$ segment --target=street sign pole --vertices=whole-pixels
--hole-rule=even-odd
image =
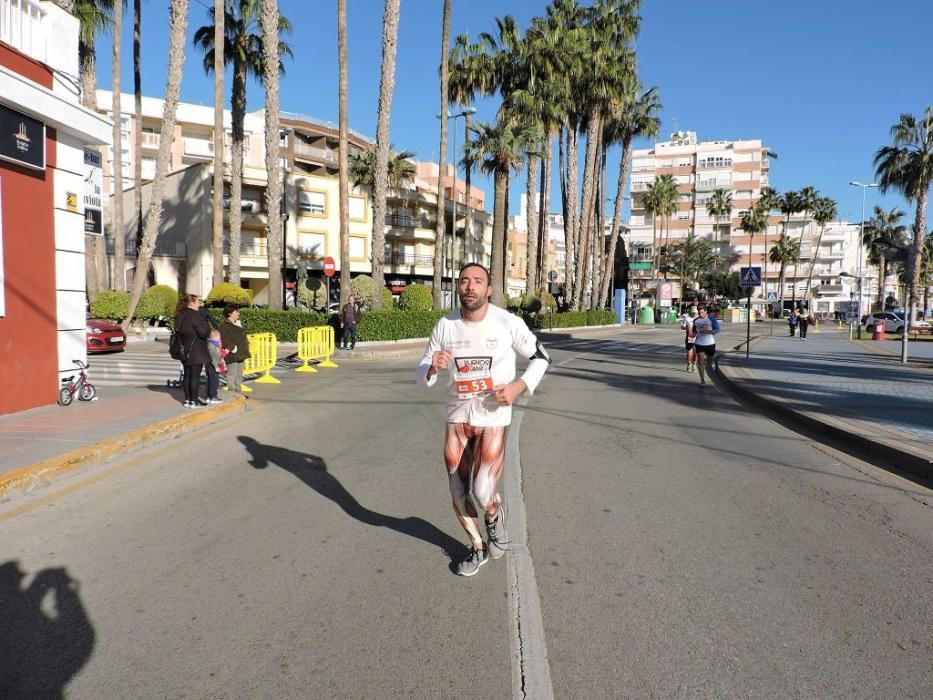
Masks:
[[[748,286],[747,305],[747,324],[746,347],[746,359],[750,358],[749,357],[750,333],[751,321],[751,316],[752,312],[751,305],[752,288]]]
[[[752,289],[762,285],[761,267],[740,267],[739,280],[740,286],[747,289],[747,324],[746,347],[746,359],[749,359],[749,354],[751,318],[752,310],[751,305]]]

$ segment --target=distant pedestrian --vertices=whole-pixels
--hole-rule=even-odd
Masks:
[[[347,302],[344,306],[341,313],[341,319],[343,326],[342,342],[341,345],[342,349],[354,349],[357,341],[357,328],[361,315],[360,308],[356,303],[354,296],[350,295]]]
[[[800,319],[795,309],[792,309],[788,319],[789,333],[791,337],[795,336]]]
[[[701,389],[706,387],[706,375],[712,376],[710,372],[716,348],[716,335],[721,329],[719,322],[712,316],[708,315],[708,309],[702,305],[698,309],[698,317],[692,322],[696,333],[695,346],[700,384]]]
[[[208,350],[210,355],[211,361],[205,365],[205,370],[207,374],[207,401],[211,404],[218,404],[223,401],[219,398],[219,375],[223,361],[220,331],[212,327],[208,340]]]
[[[181,299],[176,307],[175,328],[185,349],[184,370],[182,383],[184,392],[184,404],[187,409],[207,405],[207,401],[203,400],[199,397],[200,376],[204,365],[211,362],[207,342],[210,332],[210,325],[199,311],[201,305],[199,297],[194,294],[188,294]]]
[[[807,332],[809,324],[810,326],[811,318],[807,315],[802,312],[798,314],[799,324],[799,335],[801,340],[806,341],[807,337]]]
[[[697,355],[695,347],[696,333],[694,326],[694,321],[698,314],[698,310],[696,306],[691,306],[687,313],[683,314],[680,319],[680,328],[685,331],[685,347],[687,355],[687,363],[686,372],[692,372],[696,370]]]
[[[229,305],[223,310],[224,321],[220,329],[222,347],[228,351],[225,361],[227,368],[227,386],[229,391],[242,393],[242,383],[245,360],[251,357],[247,335],[242,327],[239,316],[239,308],[234,305]]]

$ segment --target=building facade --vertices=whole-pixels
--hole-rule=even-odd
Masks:
[[[0,0],[0,345],[5,367],[5,388],[0,394],[0,414],[55,403],[62,379],[75,373],[74,360],[86,361],[85,234],[100,231],[100,145],[109,143],[111,126],[106,119],[81,107],[75,77],[78,73],[78,20],[54,3],[31,0]]]

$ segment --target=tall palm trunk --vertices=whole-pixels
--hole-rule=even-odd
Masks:
[[[287,264],[283,227],[282,206],[283,188],[280,169],[280,149],[279,84],[280,67],[279,46],[279,13],[277,0],[262,0],[261,15],[263,66],[263,79],[265,94],[265,162],[268,180],[266,188],[267,218],[267,251],[269,282],[269,309],[284,308],[283,278]]]
[[[155,177],[152,183],[151,198],[143,232],[143,242],[137,264],[144,269],[148,269],[156,242],[161,220],[165,182],[170,160],[172,143],[181,83],[189,5],[188,0],[171,0],[169,59],[159,150],[156,163]],[[146,283],[146,276],[137,274],[134,279],[129,305],[128,315],[123,325],[128,326],[134,314]]]
[[[793,282],[792,293],[792,306],[796,307],[796,296],[798,284],[797,279],[799,262],[802,251],[802,242],[807,229],[808,221],[806,215],[807,211],[804,211],[804,220],[800,235],[798,239],[798,253],[797,258],[794,262]],[[811,248],[811,260],[813,254]]]
[[[565,300],[572,305],[576,292],[577,280],[575,276],[576,269],[577,211],[577,192],[578,170],[577,156],[578,152],[578,134],[575,121],[571,120],[570,124],[566,127],[567,154],[566,175],[563,181],[563,189],[565,202],[564,207],[565,246],[566,250],[565,271]]]
[[[465,189],[466,211],[466,220],[464,237],[462,251],[462,263],[461,267],[471,260],[476,261],[475,253],[471,258],[468,258],[469,251],[474,248],[475,243],[473,230],[474,226],[471,186],[471,168],[468,163],[465,168]],[[464,117],[465,127],[465,141],[464,146],[468,153],[470,142],[470,129],[471,117],[469,113]]]
[[[507,219],[508,178],[509,178],[508,170],[504,168],[498,168],[494,173],[493,235],[490,264],[491,272],[491,284],[494,296],[493,301],[501,303],[505,290],[505,277],[504,273]]]
[[[910,273],[908,277],[908,310],[909,314],[906,319],[908,328],[917,320],[916,312],[919,301],[919,282],[921,278],[922,255],[926,233],[926,211],[928,198],[929,182],[922,181],[918,189],[915,220],[914,225],[914,236],[908,260],[910,267]]]
[[[123,164],[122,145],[121,76],[122,61],[121,57],[123,0],[117,0],[113,5],[112,87],[113,137],[112,182],[112,213],[111,227],[114,243],[113,267],[114,265],[113,286],[117,291],[124,291],[126,287],[125,248],[126,238],[124,228],[123,199],[123,181],[122,170]],[[139,276],[141,271],[137,268],[135,276]]]
[[[603,286],[600,294],[599,303],[600,309],[605,306],[609,293],[610,271],[614,269],[615,254],[624,200],[624,190],[628,177],[631,164],[632,152],[632,139],[626,139],[623,145],[623,153],[620,161],[619,174],[614,205],[614,210],[609,251],[603,267]]]
[[[595,190],[598,147],[600,140],[599,136],[601,129],[598,111],[591,116],[587,125],[585,157],[579,223],[576,233],[577,245],[584,247],[582,253],[578,253],[575,266],[575,280],[573,302],[573,309],[577,310],[581,308],[584,289],[584,271],[589,262],[587,258],[589,251],[588,241],[591,236],[591,225]]]
[[[597,213],[594,237],[596,242],[593,269],[593,283],[591,293],[591,302],[590,307],[594,309],[601,308],[599,304],[604,286],[603,278],[607,253],[605,233],[605,208],[604,204],[606,200],[606,147],[602,143],[600,157],[599,182],[599,189],[597,199]]]
[[[135,236],[137,256],[136,268],[139,275],[140,269],[138,258],[142,240],[143,223],[142,210],[142,102],[141,69],[141,0],[134,0],[133,19],[133,62],[135,138],[134,145],[134,213],[136,224],[136,232]],[[149,278],[149,283],[155,283],[149,268],[145,272]]]
[[[92,234],[85,234],[85,263],[86,285],[88,301],[93,302],[98,292],[106,286],[106,260],[103,236]],[[87,44],[80,40],[79,45],[79,83],[81,104],[92,111],[97,111],[96,88],[96,53],[93,43]]]
[[[885,257],[879,253],[879,265],[878,263],[879,273],[878,306],[877,311],[884,311],[884,303],[885,281],[888,273],[887,268],[887,261]]]
[[[535,233],[538,239],[537,289],[544,288],[547,278],[547,252],[549,244],[549,218],[550,202],[553,135],[549,135],[547,139],[547,151],[542,161],[542,166],[540,175],[541,181],[539,192],[539,206],[538,229]]]
[[[805,290],[805,300],[807,303],[808,310],[810,310],[810,306],[809,302],[812,279],[815,263],[825,228],[825,224],[821,224],[820,230],[815,251],[811,254],[811,258]]]
[[[346,304],[350,293],[351,274],[350,267],[348,198],[349,194],[348,153],[348,65],[347,42],[347,0],[337,0],[337,25],[339,82],[338,89],[338,174],[340,230],[340,257],[341,261],[340,284],[340,309]]]
[[[540,174],[541,159],[534,155],[528,155],[526,191],[527,211],[526,225],[527,239],[526,252],[527,256],[526,267],[526,293],[534,294],[538,288],[538,220],[539,216],[538,185]]]
[[[449,100],[448,95],[448,52],[450,28],[451,0],[444,0],[442,20],[441,54],[440,61],[440,127],[439,170],[434,252],[433,286],[432,292],[434,310],[444,309],[443,275],[447,244],[446,229],[446,216],[445,193],[443,181],[447,173],[447,139]],[[456,189],[457,153],[454,154],[452,191],[453,211],[451,232],[452,240],[456,241]]]
[[[214,0],[214,90],[213,177],[212,210],[213,214],[212,227],[212,284],[216,286],[224,281],[223,241],[224,237],[223,192],[224,129],[223,118],[224,107],[223,103],[224,71],[225,21],[224,0]]]
[[[231,93],[231,164],[229,218],[228,223],[229,230],[228,235],[228,277],[230,282],[238,286],[241,284],[241,251],[242,201],[244,126],[246,107],[246,86],[247,68],[245,64],[238,56],[238,52],[234,52]]]
[[[382,54],[375,151],[372,260],[373,276],[375,284],[374,310],[382,310],[382,290],[385,286],[384,275],[385,220],[389,150],[389,125],[394,87],[400,5],[400,0],[385,0],[383,24]]]

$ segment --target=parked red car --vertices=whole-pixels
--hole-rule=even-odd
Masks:
[[[125,334],[120,326],[108,321],[97,319],[86,319],[86,344],[88,353],[94,353],[125,350],[126,340]]]

